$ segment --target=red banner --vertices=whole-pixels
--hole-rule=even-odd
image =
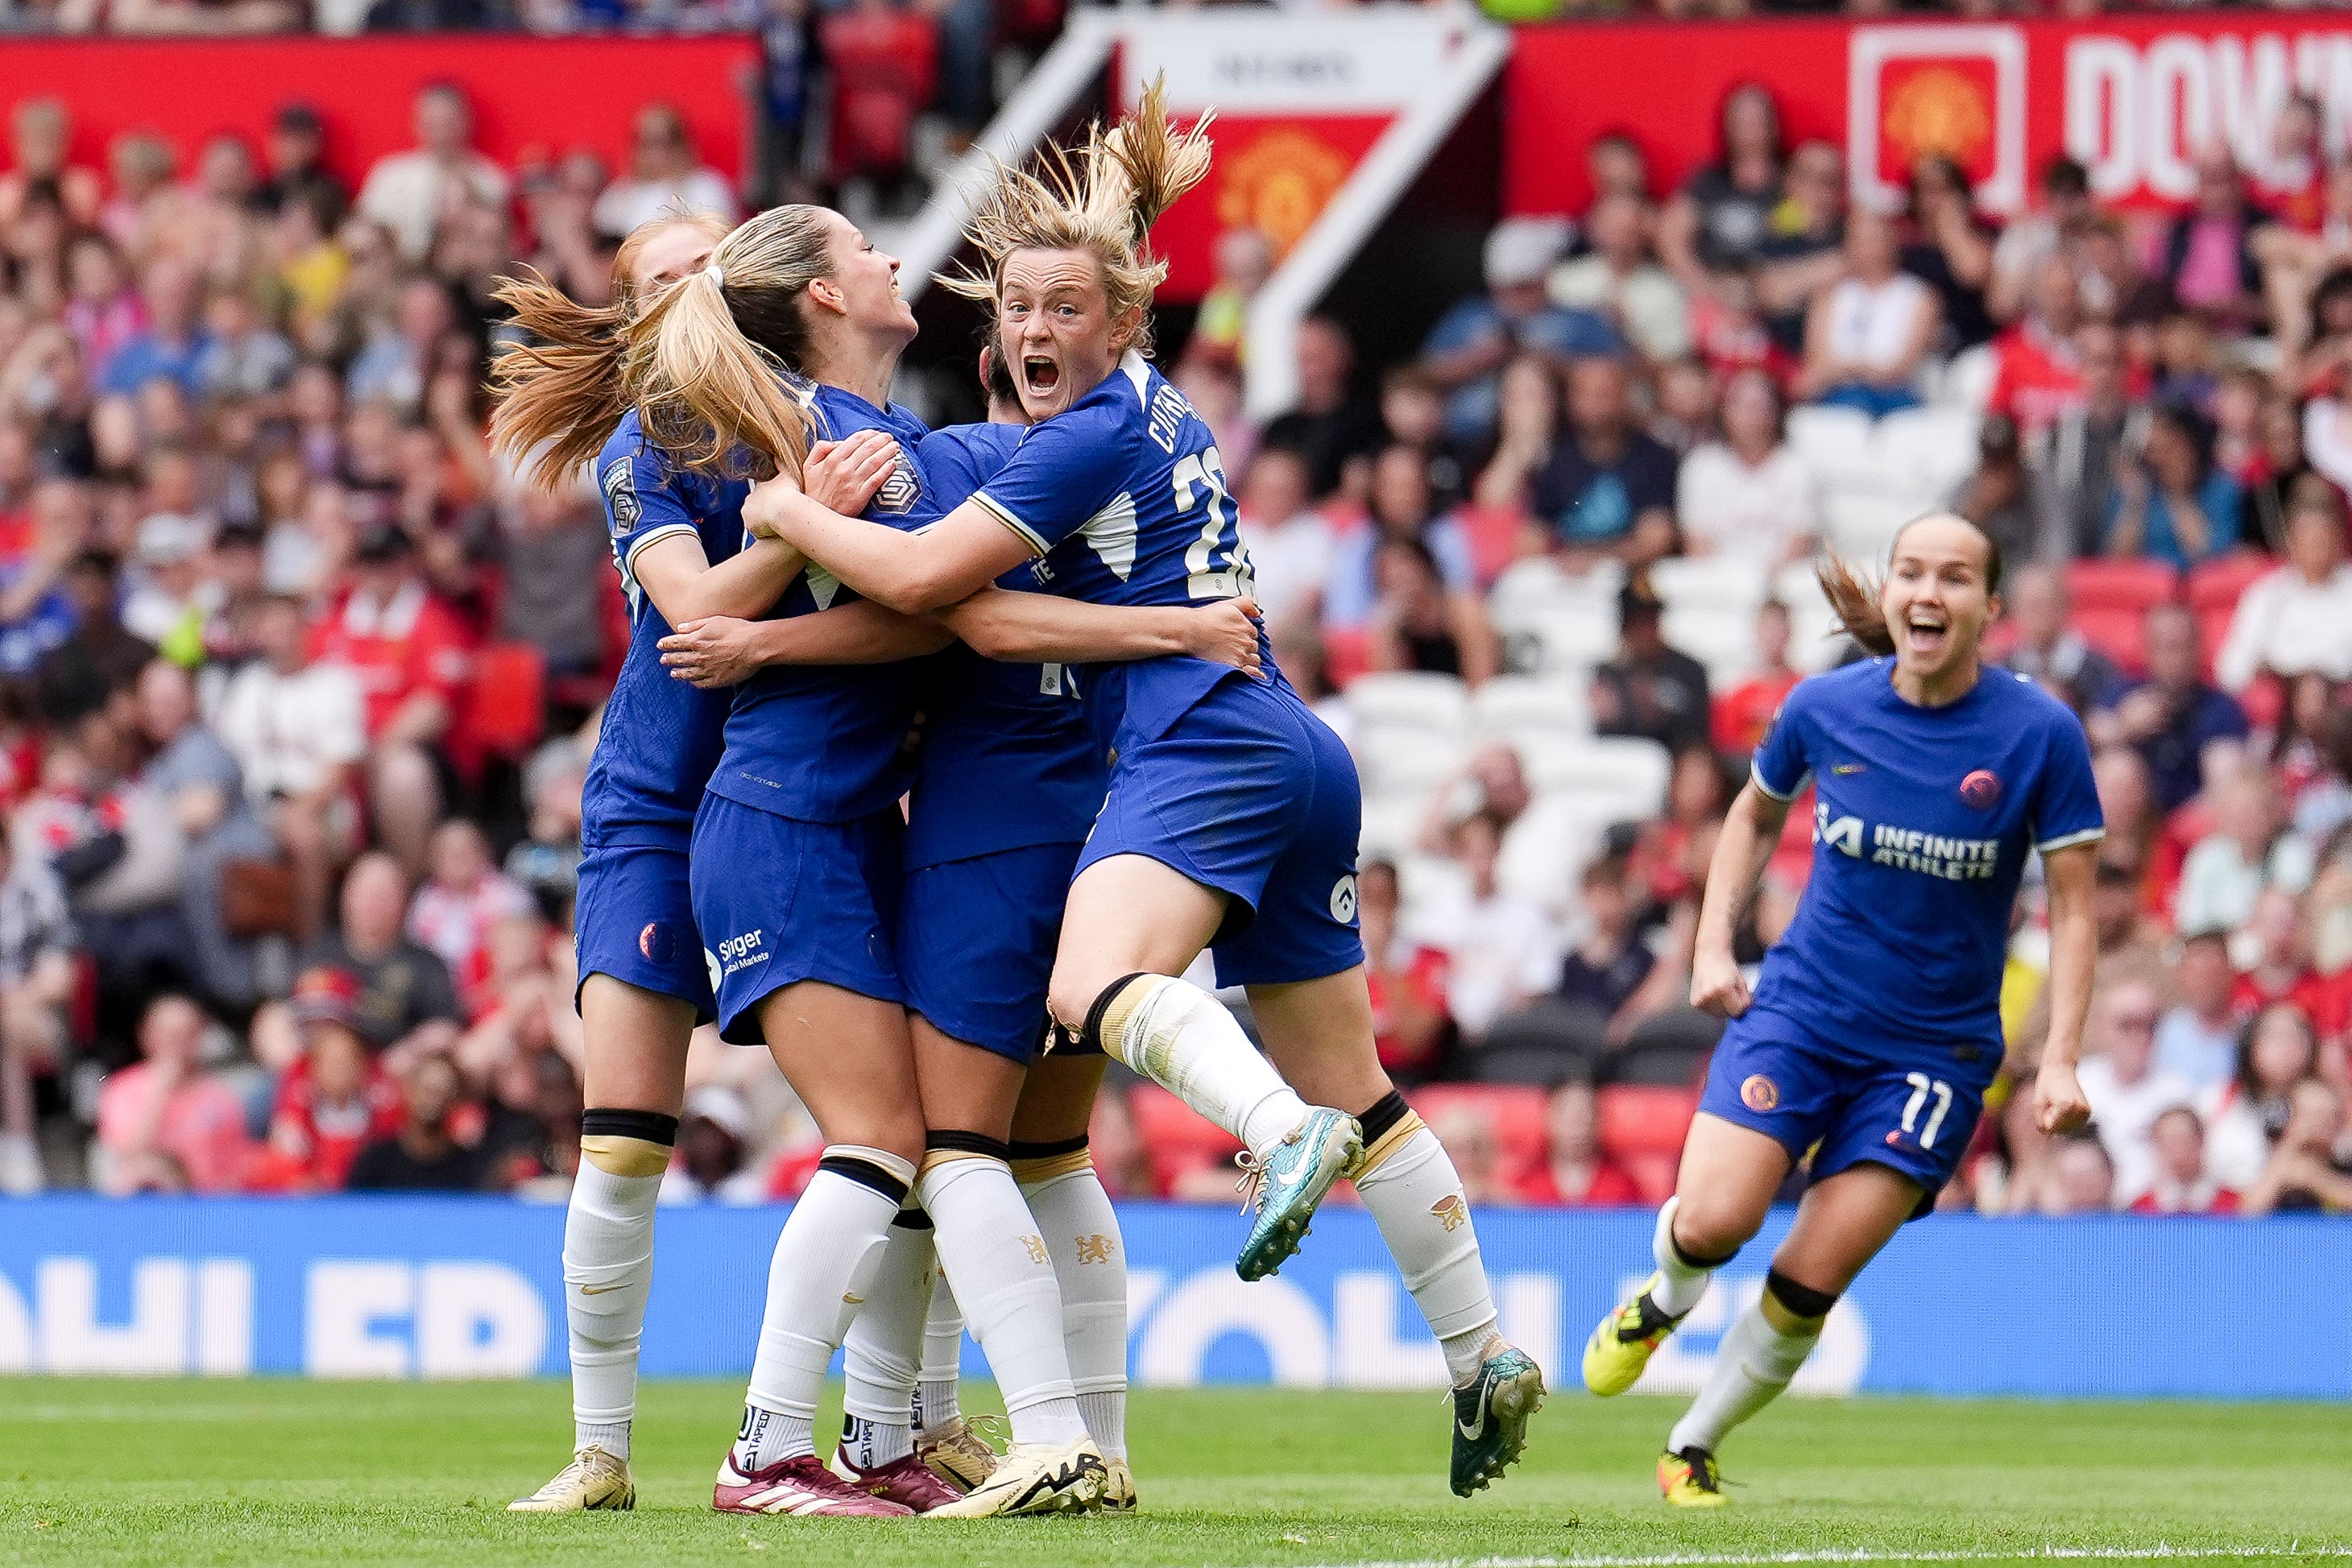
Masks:
[[[1196,300],[1214,281],[1213,249],[1217,237],[1228,229],[1255,226],[1271,241],[1277,262],[1300,240],[1394,117],[1392,115],[1220,115],[1212,128],[1216,155],[1207,182],[1177,203],[1153,229],[1152,247],[1170,261],[1171,274],[1160,298],[1171,300]]]
[[[2010,213],[2026,202],[2042,163],[2062,149],[2084,162],[2101,199],[2134,207],[2185,203],[2195,192],[2195,154],[2218,139],[2257,173],[2272,166],[2272,122],[2291,93],[2308,91],[2324,105],[2326,152],[2340,158],[2352,144],[2352,24],[2314,13],[2208,12],[2192,14],[1976,23],[1851,23],[1840,20],[1559,25],[1521,28],[1507,79],[1506,206],[1517,213],[1580,211],[1591,195],[1582,151],[1601,132],[1627,131],[1646,151],[1662,193],[1717,156],[1717,107],[1736,86],[1758,81],[1775,95],[1789,138],[1828,138],[1845,150],[1857,194],[1892,194],[1914,158],[1948,152],[1971,172],[1988,210]]]
[[[546,38],[467,35],[355,38],[292,37],[241,40],[11,39],[0,45],[0,108],[43,95],[64,98],[72,114],[75,160],[102,168],[110,141],[125,131],[158,132],[181,149],[184,170],[203,140],[224,131],[246,135],[257,147],[278,107],[300,100],[317,109],[325,125],[330,165],[354,185],[378,156],[413,146],[412,101],[419,88],[440,79],[461,85],[472,102],[480,150],[509,165],[530,150],[593,149],[617,171],[625,166],[632,115],[648,102],[668,101],[682,110],[699,160],[726,174],[740,174],[748,158],[749,110],[743,89],[759,65],[756,42],[748,37]]]

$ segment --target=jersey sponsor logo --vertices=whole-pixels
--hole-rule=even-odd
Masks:
[[[1948,881],[1991,880],[1999,870],[2000,841],[1996,839],[1959,839],[1882,823],[1873,828],[1871,862]]]
[[[666,964],[673,960],[677,953],[677,941],[674,930],[665,923],[656,921],[646,924],[640,933],[637,944],[642,956],[650,961]]]
[[[612,531],[616,537],[626,537],[634,532],[642,518],[641,504],[635,489],[631,458],[624,455],[607,465],[600,478],[600,487],[610,514]]]
[[[2000,779],[1991,770],[1980,768],[1970,772],[1962,779],[1958,791],[1963,801],[1973,809],[1979,810],[1989,810],[1999,800],[2002,787]]]
[[[1826,843],[1854,858],[1861,859],[1864,824],[1859,817],[1846,816],[1832,819],[1827,802],[1817,800],[1815,815],[1815,840]]]
[[[726,937],[720,941],[713,960],[720,978],[768,960],[771,955],[763,948],[761,928]]]
[[[876,495],[874,505],[881,511],[896,515],[909,513],[920,497],[922,490],[919,476],[902,448],[891,474]]]
[[[723,977],[719,958],[709,947],[703,949],[706,961],[707,974],[709,988],[714,994],[719,990]]]
[[[1357,880],[1353,873],[1341,877],[1334,886],[1329,898],[1329,908],[1333,918],[1343,925],[1352,923],[1357,916],[1359,901]]]
[[[1776,1109],[1780,1102],[1780,1092],[1774,1081],[1765,1074],[1756,1073],[1749,1076],[1741,1083],[1740,1095],[1743,1104],[1751,1111],[1761,1113]]]

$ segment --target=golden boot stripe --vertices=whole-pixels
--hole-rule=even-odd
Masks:
[[[1795,1337],[1817,1337],[1822,1331],[1826,1317],[1801,1317],[1796,1314],[1768,1288],[1759,1298],[1759,1306],[1769,1325],[1779,1334]]]
[[[644,1177],[659,1176],[667,1168],[672,1154],[671,1145],[624,1135],[601,1134],[583,1135],[581,1140],[582,1156],[609,1174],[625,1177]]]
[[[1425,1125],[1416,1113],[1409,1110],[1402,1118],[1367,1147],[1353,1176],[1359,1182],[1392,1155],[1417,1132]]]
[[[1041,1157],[1016,1159],[1011,1162],[1011,1168],[1017,1183],[1024,1186],[1034,1185],[1078,1172],[1093,1168],[1090,1149],[1082,1148],[1066,1154]]]
[[[1156,975],[1140,975],[1128,981],[1118,989],[1104,1010],[1100,1026],[1100,1044],[1116,1060],[1125,1060],[1118,1043],[1127,1025],[1138,1009],[1160,988],[1170,983],[1169,977]]]
[[[952,1162],[970,1160],[983,1160],[1002,1164],[990,1155],[970,1150],[941,1149],[926,1151],[918,1171],[918,1181],[934,1170]]]

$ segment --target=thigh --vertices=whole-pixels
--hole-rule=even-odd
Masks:
[[[1775,1253],[1773,1266],[1800,1284],[1832,1294],[1843,1293],[1868,1261],[1877,1254],[1918,1208],[1924,1189],[1918,1181],[1885,1165],[1856,1165],[1813,1183],[1801,1202],[1797,1220]]]
[[[972,1132],[1002,1142],[1010,1138],[1014,1109],[1025,1074],[1024,1064],[1019,1060],[970,1044],[946,1034],[919,1014],[908,1015],[922,1120],[929,1130]]]
[[[1872,1166],[1893,1171],[1914,1184],[1916,1212],[1924,1215],[1957,1170],[1980,1117],[1987,1082],[1984,1063],[2000,1061],[1998,1047],[1987,1047],[1973,1062],[1921,1051],[1907,1059],[1887,1055],[1856,1056],[1850,1067],[1853,1086],[1837,1119],[1823,1130],[1811,1166],[1816,1183],[1853,1169]]]
[[[895,944],[908,1008],[943,1036],[1023,1064],[1034,1060],[1045,1036],[1048,984],[1077,847],[1076,843],[1023,848],[915,869],[906,874]]]
[[[1335,734],[1303,709],[1296,716],[1307,768],[1292,784],[1307,802],[1255,898],[1250,921],[1220,936],[1213,948],[1220,985],[1249,985],[1255,1000],[1258,988],[1333,977],[1359,968],[1365,959],[1358,922],[1357,863],[1361,821],[1360,787],[1352,759]]]
[[[677,1117],[681,1112],[687,1051],[696,1019],[695,1008],[675,997],[642,988],[600,971],[583,980],[579,995],[583,1046],[583,1102],[587,1108],[650,1111]]]
[[[583,990],[591,976],[604,975],[630,988],[681,1000],[698,1021],[715,1016],[709,971],[695,916],[689,857],[684,846],[616,845],[593,850],[581,862],[574,915],[577,976]]]
[[[1058,1050],[1039,1058],[1027,1073],[1012,1118],[1011,1137],[1017,1144],[1042,1145],[1062,1143],[1087,1134],[1094,1106],[1108,1061],[1099,1051],[1066,1054]]]
[[[918,1164],[921,1156],[924,1132],[907,1018],[900,1006],[818,981],[800,981],[767,993],[756,1005],[761,1030],[777,1065],[811,1113],[827,1144],[856,1144],[882,1149]]]
[[[1723,1258],[1745,1245],[1761,1227],[1794,1159],[1776,1138],[1704,1111],[1693,1119],[1677,1171],[1675,1235],[1683,1250],[1700,1258]]]
[[[1052,1014],[1067,1028],[1077,1029],[1101,991],[1126,975],[1139,973],[1181,975],[1207,946],[1225,914],[1226,897],[1162,862],[1138,852],[1096,860],[1081,869],[1071,885],[1050,986]]]
[[[1378,1062],[1365,970],[1360,964],[1342,972],[1303,982],[1249,986],[1248,992],[1252,1012],[1266,1053],[1285,1079],[1308,1102],[1360,1113],[1390,1092],[1392,1085]]]

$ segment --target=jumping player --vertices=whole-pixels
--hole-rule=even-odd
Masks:
[[[1355,913],[1354,861],[1361,800],[1350,758],[1272,665],[1256,680],[1188,657],[1088,667],[1080,679],[1096,741],[1111,770],[1110,790],[1072,883],[1049,998],[1062,1027],[1158,1081],[1241,1139],[1259,1212],[1237,1265],[1244,1279],[1263,1278],[1295,1249],[1313,1210],[1339,1175],[1351,1173],[1442,1345],[1456,1388],[1452,1485],[1464,1495],[1489,1482],[1518,1452],[1542,1384],[1533,1362],[1503,1342],[1457,1175],[1378,1066]],[[954,603],[1023,562],[1052,591],[1102,604],[1181,605],[1243,596],[1252,582],[1218,453],[1206,425],[1147,360],[1146,310],[1165,266],[1141,253],[1150,222],[1206,174],[1210,150],[1200,129],[1176,135],[1156,88],[1138,113],[1059,164],[1056,183],[1007,170],[971,225],[988,272],[951,282],[992,304],[1032,428],[1003,469],[919,539],[829,511],[784,478],[755,488],[746,521],[791,541],[860,592],[911,614]],[[1214,998],[1176,977],[1213,946],[1221,979],[1244,984],[1277,1073]],[[718,429],[747,429],[757,416],[708,405]]]
[[[2093,860],[2104,831],[2084,732],[2072,713],[2024,677],[1980,664],[1980,638],[1999,609],[1999,548],[1969,520],[1941,513],[1912,522],[1895,538],[1887,578],[1874,591],[1842,562],[1821,574],[1846,631],[1876,656],[1804,681],[1790,692],[1728,814],[1713,857],[1693,956],[1692,1004],[1734,1019],[1716,1050],[1672,1197],[1658,1216],[1650,1282],[1598,1325],[1585,1349],[1582,1375],[1595,1395],[1621,1394],[1706,1291],[1710,1276],[1755,1235],[1792,1166],[1810,1159],[1810,1183],[1758,1301],[1725,1335],[1706,1385],[1667,1438],[1657,1478],[1670,1504],[1706,1508],[1724,1503],[1716,1454],[1723,1437],[1780,1394],[1811,1351],[1838,1297],[1906,1221],[1927,1212],[1957,1167],[2004,1056],[1997,1005],[2012,904],[2029,852],[2042,852],[2051,907],[2053,1021],[2035,1090],[2039,1124],[2053,1134],[2078,1128],[2090,1114],[2075,1072],[2094,967]],[[1813,871],[1790,928],[1767,957],[1752,997],[1733,956],[1733,929],[1777,843],[1790,805],[1811,781],[1816,791]]]

